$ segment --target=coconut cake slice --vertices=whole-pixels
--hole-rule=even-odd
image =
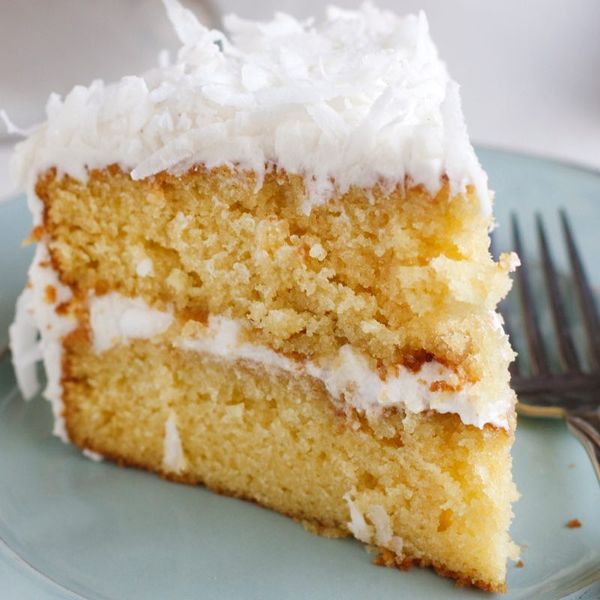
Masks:
[[[324,20],[301,22],[281,13],[265,23],[227,17],[225,33],[205,29],[190,12],[171,0],[164,4],[183,45],[176,57],[143,75],[73,89],[65,98],[49,97],[46,122],[16,149],[15,170],[28,192],[37,250],[11,331],[13,357],[20,386],[27,397],[38,391],[33,358],[42,356],[48,380],[45,392],[53,407],[56,433],[92,455],[151,470],[175,481],[205,485],[218,492],[252,500],[304,522],[311,530],[328,535],[351,535],[377,549],[379,562],[390,566],[431,565],[442,574],[493,592],[505,589],[507,559],[516,553],[508,533],[516,492],[510,473],[516,415],[507,366],[514,357],[495,307],[509,289],[514,256],[490,257],[488,232],[493,223],[490,191],[467,135],[457,87],[439,58],[423,14],[400,17],[367,4],[355,12],[329,8]]]

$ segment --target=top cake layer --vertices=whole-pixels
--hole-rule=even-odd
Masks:
[[[174,63],[164,54],[159,67],[140,77],[130,76],[108,85],[96,79],[89,87],[77,86],[63,99],[54,93],[47,101],[47,121],[18,148],[15,167],[23,184],[32,184],[36,176],[50,166],[84,181],[89,170],[116,163],[139,179],[167,170],[180,174],[199,162],[209,167],[232,164],[256,172],[259,187],[266,169],[274,166],[304,176],[306,191],[305,211],[350,188],[403,184],[406,178],[435,194],[446,176],[452,193],[461,193],[469,184],[475,187],[485,214],[490,214],[490,203],[486,179],[468,139],[456,84],[452,81],[432,42],[424,13],[402,17],[365,3],[358,12],[329,7],[325,20],[318,24],[278,13],[271,22],[246,21],[232,15],[225,19],[226,34],[203,27],[191,13],[173,0],[163,0],[182,45]]]

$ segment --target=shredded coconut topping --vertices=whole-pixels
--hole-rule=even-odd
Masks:
[[[15,162],[17,176],[27,185],[40,171],[52,166],[84,181],[89,170],[115,163],[130,171],[134,179],[149,177],[165,169],[178,174],[199,163],[208,166],[233,165],[256,172],[258,187],[266,170],[274,166],[303,176],[307,193],[305,211],[354,185],[363,187],[403,185],[406,176],[436,193],[444,175],[448,177],[453,194],[471,184],[476,188],[485,214],[491,212],[487,181],[470,144],[461,109],[457,85],[451,80],[432,42],[425,13],[402,17],[366,3],[356,12],[329,7],[323,22],[301,21],[280,12],[269,22],[253,22],[233,16],[225,17],[225,33],[209,30],[175,0],[163,0],[182,45],[173,63],[163,53],[159,67],[141,76],[128,76],[110,85],[96,79],[90,86],[76,86],[64,99],[53,93],[47,102],[47,122],[19,146]]]
[[[165,429],[163,449],[163,467],[167,472],[180,473],[185,470],[187,463],[181,441],[177,424],[177,414],[171,409],[165,424]]]

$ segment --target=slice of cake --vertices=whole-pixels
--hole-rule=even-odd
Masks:
[[[366,5],[356,13],[332,8],[318,26],[280,14],[266,24],[227,17],[227,35],[203,28],[190,12],[171,0],[165,6],[183,45],[174,62],[164,55],[158,69],[108,85],[98,81],[48,101],[47,122],[17,148],[16,169],[28,191],[37,251],[11,332],[13,359],[24,396],[36,394],[35,361],[43,358],[57,434],[91,454],[256,502],[301,520],[312,530],[327,535],[352,535],[378,550],[378,563],[397,566],[428,565],[458,581],[494,591],[505,589],[506,563],[516,550],[508,534],[516,492],[511,477],[515,397],[509,386],[508,365],[513,355],[495,308],[510,286],[508,273],[516,260],[504,255],[497,264],[490,255],[491,195],[467,135],[456,87],[436,53],[424,15],[400,17]]]

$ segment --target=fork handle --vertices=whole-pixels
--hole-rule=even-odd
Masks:
[[[589,455],[597,477],[600,483],[600,412],[596,410],[578,410],[567,412],[566,419],[568,428],[580,441]]]

